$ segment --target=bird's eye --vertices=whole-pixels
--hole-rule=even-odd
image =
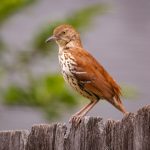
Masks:
[[[65,34],[67,32],[64,31],[61,33]]]

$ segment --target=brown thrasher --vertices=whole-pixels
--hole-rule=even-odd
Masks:
[[[81,42],[79,33],[71,26],[66,24],[58,26],[54,30],[53,35],[46,40],[46,42],[50,42],[51,40],[55,40],[59,47],[59,52],[58,56],[63,76],[65,80],[72,88],[85,97],[89,99],[90,99],[90,103],[84,107],[78,112],[74,115],[72,117],[69,122],[74,122],[78,123],[81,121],[82,117],[86,115],[88,111],[92,109],[92,108],[100,99],[104,99],[106,100],[118,109],[125,114],[127,113],[124,108],[119,96],[121,95],[120,87],[117,84],[113,79],[98,61],[90,54],[85,50],[83,48]]]

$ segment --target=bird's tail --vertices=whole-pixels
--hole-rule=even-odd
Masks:
[[[119,97],[118,96],[116,97],[117,96],[113,97],[113,100],[112,101],[108,101],[119,110],[125,115],[128,113],[125,109],[125,108],[122,103]]]

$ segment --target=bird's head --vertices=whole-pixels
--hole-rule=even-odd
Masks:
[[[81,46],[80,37],[80,36],[78,32],[70,25],[64,24],[65,25],[61,25],[55,28],[53,32],[53,35],[46,40],[46,43],[51,42],[49,41],[55,40],[57,44],[61,47],[65,47],[66,45],[70,43],[71,44],[75,45],[80,44]]]

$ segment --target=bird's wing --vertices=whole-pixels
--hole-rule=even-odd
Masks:
[[[95,58],[86,51],[82,49],[78,48],[72,48],[70,51],[70,53],[77,59],[76,64],[73,72],[72,72],[78,81],[79,83],[83,83],[84,84],[84,88],[93,92],[101,98],[107,99],[108,100],[112,100],[114,96],[115,96],[119,97],[120,91],[119,87],[111,77],[101,65],[97,62]]]

